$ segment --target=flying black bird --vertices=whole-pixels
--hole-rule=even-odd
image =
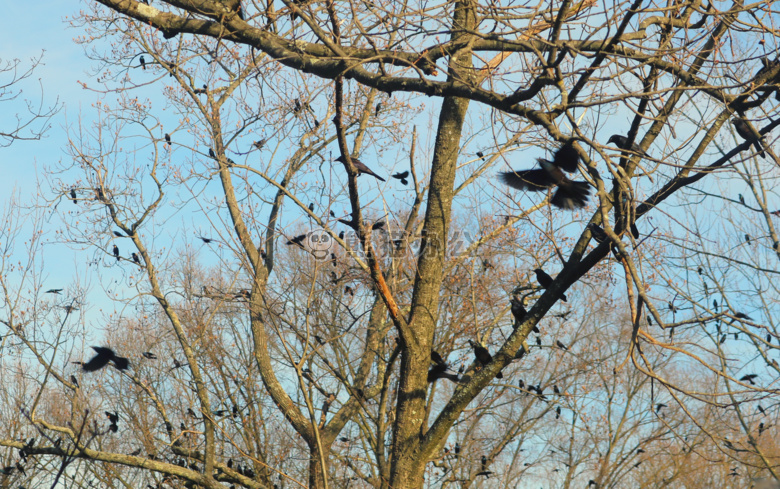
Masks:
[[[145,358],[155,360],[153,359],[157,359],[157,357],[154,353],[150,352],[143,352],[142,355]]]
[[[129,366],[129,360],[126,358],[117,356],[112,349],[105,347],[97,347],[93,346],[92,349],[96,351],[96,355],[86,363],[82,364],[82,369],[87,372],[91,372],[96,371],[106,366],[109,362],[113,362],[115,367],[120,370],[126,370]]]
[[[667,407],[667,405],[663,403],[657,403],[656,406],[656,414],[657,414],[665,407]]]
[[[287,246],[295,244],[302,246],[302,241],[306,238],[307,234],[303,234],[293,238],[286,243]]]
[[[511,306],[511,311],[515,320],[515,325],[519,325],[523,320],[527,313],[523,305],[523,300],[514,297],[510,300]]]
[[[141,263],[138,255],[134,252],[130,254],[132,258],[135,263],[140,265]]]
[[[61,293],[63,289],[59,288],[61,289],[50,289],[45,292],[46,293],[59,294]]]
[[[208,244],[212,242],[213,240],[211,238],[201,237],[203,236],[198,236],[198,238],[202,240],[204,243]]]
[[[741,381],[746,381],[750,383],[752,385],[756,385],[754,381],[758,376],[757,374],[749,374],[744,376],[739,379]]]
[[[109,420],[110,424],[117,424],[119,420],[119,417],[117,412],[112,412],[104,411],[104,413]]]
[[[747,141],[751,141],[755,147],[756,151],[762,158],[766,157],[764,150],[764,143],[761,137],[758,133],[754,132],[750,125],[743,119],[739,117],[735,117],[731,119],[731,121],[738,135]]]
[[[144,69],[145,71],[146,67],[146,62],[143,55],[141,55],[139,59],[140,64],[143,70]]]
[[[647,153],[642,150],[637,143],[633,141],[629,149],[628,144],[628,140],[625,136],[614,134],[608,140],[607,144],[614,143],[618,147],[622,149],[627,149],[644,157],[648,157]]]
[[[391,175],[391,177],[397,179],[401,180],[404,185],[407,183],[405,179],[408,177],[409,173],[408,169],[407,171],[399,172]]]
[[[427,379],[428,382],[434,382],[437,380],[444,378],[451,380],[452,382],[459,383],[460,379],[457,374],[448,373],[447,371],[449,367],[446,363],[438,363],[429,369]]]
[[[386,180],[379,176],[369,169],[366,165],[356,158],[350,158],[357,171],[359,176],[362,174],[368,174],[374,177],[383,182]],[[346,161],[343,155],[340,156],[334,160],[343,164]]]
[[[564,350],[568,350],[568,349],[560,340],[556,340],[556,346]]]
[[[115,244],[113,247],[113,254],[115,257],[118,262],[120,258],[119,255],[119,250],[117,246]]]
[[[492,356],[486,348],[476,343],[471,340],[467,340],[472,348],[473,348],[475,356],[477,360],[482,366],[486,366],[493,360]],[[495,377],[500,379],[504,377],[501,371]]]
[[[434,350],[431,350],[430,357],[432,362],[433,362],[438,365],[446,365],[446,363],[439,353]]]
[[[564,171],[571,173],[577,170],[578,155],[571,144],[565,144],[554,154],[553,161],[542,159],[537,160],[542,169],[520,170],[500,173],[499,178],[505,184],[513,188],[537,192],[546,190],[552,187],[558,187],[550,202],[553,206],[563,209],[573,209],[585,207],[590,192],[589,185],[586,181],[573,181],[564,175]]]
[[[69,194],[71,198],[73,203],[76,204],[78,203],[77,199],[77,195],[75,189],[71,188]]]
[[[345,294],[349,294],[354,297],[354,289],[348,285],[346,285],[345,288],[344,292]]]
[[[265,139],[261,139],[253,143],[253,145],[256,149],[261,150],[264,146],[266,144],[266,140]]]
[[[552,284],[553,280],[548,274],[539,268],[534,270],[537,280],[542,287],[546,289]],[[567,301],[566,295],[562,293],[560,297],[564,302],[568,302]]]

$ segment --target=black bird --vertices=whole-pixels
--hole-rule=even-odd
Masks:
[[[345,289],[344,292],[345,294],[349,294],[354,297],[354,289],[348,285],[345,285]]]
[[[482,366],[486,366],[493,360],[492,356],[486,348],[476,343],[471,340],[467,340],[472,348],[473,348],[475,356],[477,360]],[[504,377],[501,371],[495,377],[500,379]]]
[[[87,372],[91,372],[96,371],[106,366],[109,362],[113,362],[115,367],[120,370],[126,370],[129,366],[129,360],[126,358],[117,356],[112,349],[105,347],[97,347],[93,346],[92,349],[96,351],[96,355],[86,363],[82,364],[82,369]]]
[[[750,244],[750,236],[747,234],[745,234],[745,240],[747,244]]]
[[[564,350],[568,350],[568,349],[560,340],[556,340],[556,346]]]
[[[546,289],[552,284],[553,280],[548,274],[541,269],[538,268],[534,270],[537,280],[542,287]],[[567,301],[566,295],[562,293],[560,297],[564,302],[568,302]]]
[[[487,458],[484,454],[481,458],[481,470],[484,471],[487,469]]]
[[[165,133],[164,136],[166,143],[170,145],[171,143],[171,136],[167,133]]]
[[[523,300],[514,297],[510,300],[511,308],[511,312],[515,320],[515,327],[521,323],[527,314],[527,312],[523,305]]]
[[[113,254],[117,261],[119,261],[120,257],[119,256],[119,250],[117,246],[115,244],[113,247]]]
[[[573,209],[585,207],[590,192],[589,185],[586,181],[573,181],[564,175],[564,171],[571,173],[577,170],[578,155],[571,144],[565,144],[554,154],[553,161],[542,159],[537,160],[542,169],[520,170],[500,173],[499,178],[504,184],[517,189],[537,192],[546,190],[552,187],[558,187],[550,202],[553,206],[563,209]]]
[[[356,158],[351,158],[351,160],[357,171],[359,176],[362,174],[368,174],[374,177],[383,182],[386,180],[379,176],[367,167],[366,165]],[[334,160],[341,163],[345,163],[346,161],[343,155],[341,155]]]
[[[140,265],[141,263],[138,255],[134,252],[132,253],[131,254],[132,258],[135,263]]]
[[[750,383],[752,385],[756,385],[754,381],[758,376],[757,374],[749,374],[744,376],[739,379],[741,381],[746,381]]]
[[[636,142],[632,142],[629,149],[628,144],[628,140],[625,136],[614,134],[608,140],[607,144],[614,143],[618,147],[625,150],[627,149],[644,157],[648,157],[647,153],[642,150]]]
[[[314,211],[314,203],[310,203],[308,207],[309,211]]]
[[[746,203],[743,195],[741,193],[737,195],[740,202],[742,205],[746,205]]]
[[[70,379],[71,383],[75,385],[76,388],[79,388],[80,386],[75,376],[74,375],[70,375]]]
[[[484,155],[481,151],[477,151],[476,154],[476,156],[480,158],[484,161]]]
[[[150,352],[143,352],[142,355],[145,358],[155,360],[153,359],[157,359],[157,357],[154,353]]]
[[[757,405],[757,408],[762,415],[765,415],[765,410],[759,405]]]
[[[373,224],[371,228],[373,230],[377,230],[381,229],[385,226],[385,222],[381,220]]]
[[[748,123],[743,119],[739,117],[735,117],[731,119],[731,121],[738,135],[747,141],[751,141],[755,147],[756,151],[762,158],[766,157],[764,150],[764,143],[760,135],[754,131]]]
[[[302,246],[302,241],[306,238],[307,234],[303,234],[298,236],[297,236],[288,241],[287,241],[286,245],[290,246],[291,245],[296,244],[300,246]]]
[[[656,414],[657,414],[665,407],[667,407],[667,405],[663,403],[657,403],[656,406]]]
[[[559,419],[561,414],[561,407],[559,406],[557,407],[556,408],[556,418],[554,419]]]
[[[587,227],[591,232],[592,237],[596,240],[597,243],[602,243],[608,239],[608,235],[601,227],[594,223],[590,223]]]
[[[377,103],[375,110],[375,117],[379,117],[378,116],[381,110],[382,106],[382,104],[381,103]]]
[[[78,203],[77,199],[77,195],[75,189],[71,188],[69,194],[73,203],[76,204]]]
[[[117,237],[125,237],[127,236],[118,231],[113,231],[113,234]]]
[[[447,371],[449,367],[446,363],[438,363],[429,369],[428,373],[427,378],[428,383],[444,378],[448,379],[456,383],[459,383],[460,379],[457,374],[448,373]]]
[[[61,289],[50,289],[45,292],[46,293],[59,294],[61,293],[63,289],[59,288]]]
[[[431,350],[430,357],[432,362],[433,362],[438,365],[446,365],[446,363],[439,353],[435,350]]]
[[[560,391],[557,385],[554,385],[553,388],[554,393],[558,395],[560,395]]]
[[[209,149],[208,153],[211,158],[216,159],[216,155],[213,149],[214,148],[209,148]]]
[[[406,170],[408,171],[399,172],[391,175],[392,178],[399,179],[405,186],[407,183],[405,179],[408,177],[410,171]]]
[[[455,455],[459,455],[461,449],[459,444],[457,441],[454,448],[454,451]]]
[[[143,70],[144,69],[145,71],[146,67],[146,62],[143,55],[141,55],[139,59],[140,64]]]
[[[110,424],[117,424],[119,420],[119,417],[117,412],[112,412],[104,411],[104,413],[109,420]]]
[[[213,240],[211,238],[201,237],[203,236],[198,236],[198,238],[202,240],[204,243],[208,244],[212,242]]]

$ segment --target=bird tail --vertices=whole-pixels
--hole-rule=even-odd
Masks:
[[[551,200],[551,204],[562,209],[572,209],[581,208],[586,205],[590,191],[589,183],[582,181],[574,181],[564,185],[560,185]]]
[[[764,150],[764,146],[765,144],[763,140],[764,139],[755,139],[754,144],[758,153],[760,157],[765,158],[766,158],[766,154]]]

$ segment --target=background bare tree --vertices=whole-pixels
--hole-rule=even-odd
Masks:
[[[3,362],[4,484],[131,487],[538,487],[746,487],[778,478],[778,235],[777,158],[772,148],[780,90],[776,9],[771,2],[714,4],[693,0],[674,2],[440,2],[285,1],[265,3],[209,0],[98,0],[72,22],[96,68],[86,87],[96,93],[95,121],[70,125],[67,159],[47,172],[48,201],[38,201],[23,218],[34,224],[26,250],[8,250],[3,264],[4,314]],[[560,190],[524,192],[503,185],[495,173],[531,169],[534,156],[550,159],[564,146],[577,167],[572,180],[586,182],[591,194],[586,206],[563,210],[552,197],[572,184],[550,172]],[[45,285],[39,238],[44,231],[83,257],[85,270],[54,293]],[[78,364],[94,355],[89,346],[109,346],[132,367],[85,372]],[[486,348],[493,357],[476,359],[469,340]],[[514,318],[509,305],[514,296],[528,311]],[[9,227],[6,247],[29,231]],[[556,278],[540,286],[535,268]]]

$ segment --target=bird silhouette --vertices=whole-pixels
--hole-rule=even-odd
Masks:
[[[134,252],[130,254],[132,258],[135,263],[140,265],[141,263],[138,255]]]
[[[764,142],[760,134],[754,131],[748,122],[739,117],[735,117],[731,119],[731,121],[738,135],[746,141],[751,141],[755,148],[757,153],[763,158],[767,157],[764,151]]]
[[[45,292],[46,293],[59,294],[61,293],[63,289],[59,288],[60,289],[50,289]]]
[[[409,172],[407,169],[407,171],[396,173],[391,175],[391,177],[400,180],[403,185],[407,185],[408,183],[409,182],[405,179],[409,176]]]
[[[473,349],[476,358],[479,363],[483,366],[485,366],[492,362],[493,359],[492,356],[486,348],[478,344],[471,340],[468,340],[469,344]],[[495,378],[503,379],[503,373],[499,371]]]
[[[117,356],[112,349],[105,347],[97,347],[93,346],[91,347],[97,354],[86,363],[82,364],[82,369],[87,372],[93,372],[103,368],[110,363],[111,361],[118,370],[126,370],[129,366],[129,360],[126,358]]]
[[[153,360],[158,358],[157,357],[154,353],[150,352],[143,352],[142,355],[145,358]]]
[[[505,184],[513,188],[537,192],[546,190],[553,187],[558,187],[550,202],[553,206],[563,209],[573,209],[585,207],[590,191],[589,184],[584,181],[573,181],[566,176],[563,171],[572,173],[576,170],[579,157],[571,142],[567,143],[557,150],[552,161],[540,158],[536,160],[542,169],[519,170],[508,172],[501,172],[498,177]]]
[[[145,71],[146,67],[146,63],[145,59],[143,55],[141,55],[139,59],[140,64],[143,70],[144,69]]]
[[[120,260],[119,251],[117,245],[113,245],[113,251],[112,249],[113,255],[116,259],[118,261]]]
[[[618,148],[631,151],[640,155],[644,157],[649,157],[646,152],[643,151],[636,142],[632,142],[629,148],[628,143],[628,138],[622,135],[614,134],[608,140],[607,144],[614,143]]]
[[[77,199],[77,195],[75,189],[71,188],[69,194],[71,199],[74,204],[76,204],[78,203]]]
[[[366,165],[356,158],[351,157],[352,164],[354,165],[357,171],[359,176],[362,174],[368,174],[374,177],[383,182],[386,180],[379,176],[367,167]],[[341,163],[345,163],[346,161],[343,155],[341,155],[334,160]]]
[[[440,363],[442,364],[437,364],[430,368],[428,372],[427,379],[428,383],[444,378],[451,380],[452,382],[459,383],[461,378],[456,374],[448,373],[449,366],[445,363]]]
[[[534,270],[537,280],[542,287],[546,289],[553,283],[553,279],[545,272],[541,269],[538,268]],[[565,294],[561,293],[560,297],[564,302],[568,302]]]

